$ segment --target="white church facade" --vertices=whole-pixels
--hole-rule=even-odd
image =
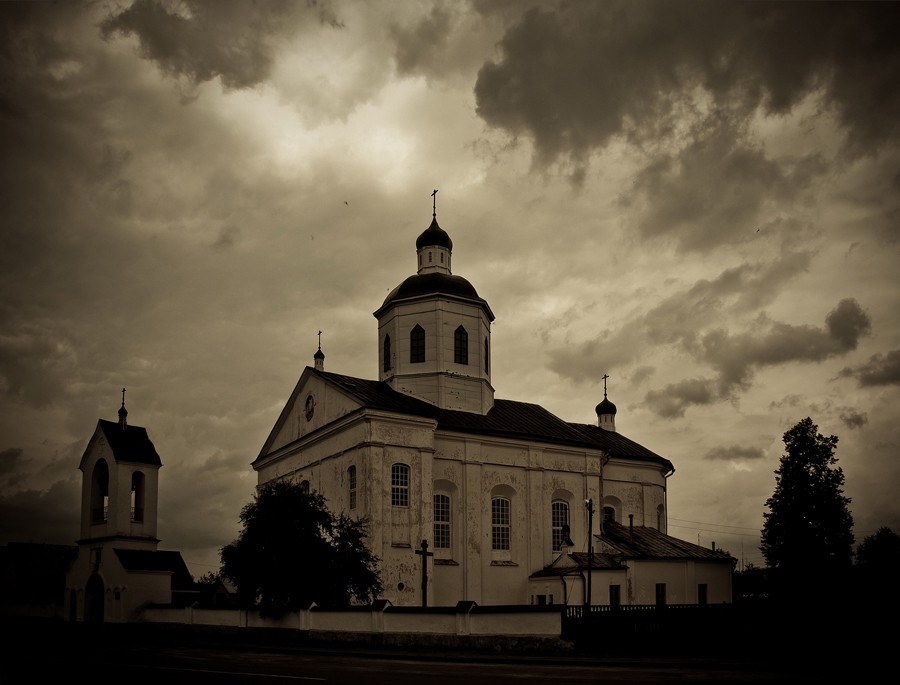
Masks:
[[[467,280],[451,272],[452,240],[434,219],[416,241],[417,271],[393,290],[376,311],[378,379],[368,380],[325,371],[321,344],[314,356],[314,366],[306,367],[252,466],[261,484],[277,479],[292,479],[325,496],[329,509],[369,520],[369,546],[379,558],[385,598],[395,605],[453,606],[464,600],[482,605],[563,604],[683,604],[731,602],[732,557],[667,535],[667,478],[675,471],[670,461],[620,434],[615,427],[616,406],[605,397],[597,406],[598,424],[569,423],[533,403],[495,398],[491,377],[491,308]]]

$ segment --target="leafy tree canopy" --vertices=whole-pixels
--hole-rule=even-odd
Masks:
[[[900,571],[900,536],[887,527],[880,527],[874,535],[865,537],[856,549],[856,568],[858,584],[864,601],[876,601],[882,608],[888,604],[895,608],[900,605],[900,592],[898,592],[896,580]]]
[[[795,585],[799,582],[812,589],[816,580],[834,579],[835,575],[849,569],[852,563],[853,521],[849,508],[850,499],[843,495],[844,476],[834,455],[838,440],[836,436],[822,436],[810,418],[805,418],[784,434],[785,452],[776,471],[775,493],[765,502],[770,511],[764,513],[761,548],[769,567],[783,580]]]
[[[275,617],[304,608],[314,603],[320,606],[341,607],[356,603],[371,603],[382,590],[377,567],[379,560],[366,546],[367,521],[352,519],[344,514],[335,517],[327,508],[325,498],[319,493],[307,491],[293,481],[273,481],[260,486],[250,503],[243,508],[240,517],[243,529],[235,541],[221,549],[222,575],[234,584],[243,604],[258,606],[261,615]]]
[[[865,537],[856,549],[856,562],[858,567],[880,571],[895,578],[900,569],[900,536],[887,527],[880,527],[874,535]]]

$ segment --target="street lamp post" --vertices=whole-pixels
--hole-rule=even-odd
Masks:
[[[588,530],[588,552],[587,575],[585,606],[589,608],[591,604],[592,560],[593,562],[592,537],[593,500],[590,497],[586,502],[589,519]]]

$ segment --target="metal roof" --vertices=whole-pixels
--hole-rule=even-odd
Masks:
[[[110,446],[117,462],[128,462],[158,466],[162,466],[161,460],[145,428],[140,426],[128,425],[123,429],[119,423],[100,419],[98,425]]]

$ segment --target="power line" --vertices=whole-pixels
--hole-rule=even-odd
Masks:
[[[710,526],[716,526],[733,528],[737,528],[747,530],[754,530],[759,531],[760,529],[756,528],[740,526],[735,526],[728,524],[721,524],[706,522],[700,522],[680,519],[669,517],[668,521],[681,521],[687,523],[694,523],[699,525]]]

